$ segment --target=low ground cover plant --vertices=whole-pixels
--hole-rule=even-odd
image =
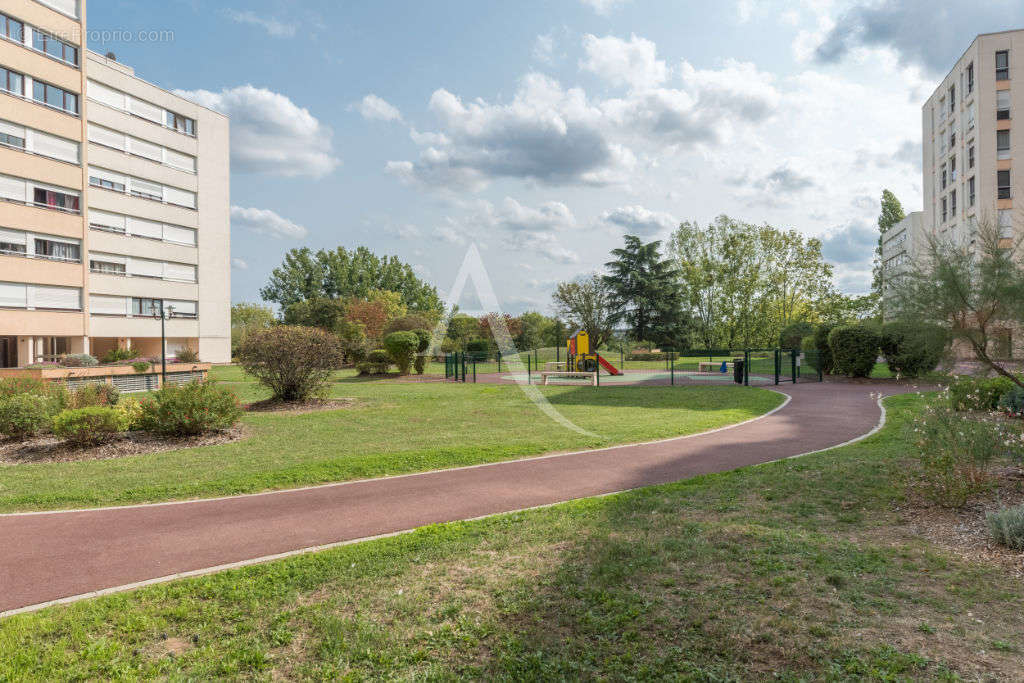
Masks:
[[[190,436],[229,429],[241,418],[242,410],[238,398],[234,393],[211,382],[193,382],[188,384],[167,386],[140,401],[141,409],[139,424],[143,430],[166,436]]]
[[[991,536],[995,542],[1015,550],[1024,550],[1024,504],[1009,508],[1005,508],[987,515],[986,519]]]
[[[919,473],[914,484],[929,501],[945,507],[959,508],[964,506],[972,496],[988,489],[992,485],[991,469],[996,462],[1008,458],[1019,462],[1024,459],[1024,433],[1016,424],[961,412],[951,407],[948,397],[941,396],[930,401],[912,423]]]
[[[328,332],[317,328],[281,325],[272,328],[254,331],[247,335],[238,352],[239,361],[244,370],[272,392],[272,399],[279,401],[305,401],[322,394],[326,389],[331,373],[343,363],[343,353],[338,337]]]
[[[959,376],[948,386],[948,394],[951,405],[957,411],[992,411],[997,409],[1001,398],[1016,386],[1014,382],[1008,378],[1001,376],[989,378],[978,378],[967,376]]]
[[[125,412],[116,407],[106,406],[91,406],[77,409],[64,410],[54,417],[52,427],[54,435],[77,445],[92,445],[104,442],[129,429],[130,422]]]

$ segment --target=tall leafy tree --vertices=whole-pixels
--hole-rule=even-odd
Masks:
[[[884,270],[881,262],[882,250],[882,245],[886,232],[906,217],[900,201],[890,190],[884,188],[880,202],[880,214],[878,219],[879,235],[873,263],[873,274],[872,291],[879,296],[879,304],[882,305],[884,284]]]
[[[411,311],[429,313],[439,316],[443,310],[443,304],[434,287],[422,281],[409,265],[394,256],[377,256],[364,246],[351,251],[342,247],[314,252],[305,247],[288,251],[281,266],[273,269],[268,284],[259,291],[264,300],[278,303],[283,309],[299,301],[321,297],[331,299],[370,299],[375,291],[397,292],[403,305]]]
[[[558,283],[553,296],[553,305],[558,316],[568,321],[572,332],[582,327],[588,334],[593,348],[600,348],[612,337],[614,330],[614,309],[611,292],[600,275],[595,274],[578,278],[572,281]]]
[[[624,321],[629,325],[631,337],[636,340],[652,340],[660,343],[674,341],[680,332],[681,312],[681,293],[677,271],[671,259],[662,259],[660,251],[661,241],[646,243],[636,236],[626,234],[624,247],[612,249],[613,260],[604,264],[610,273],[602,278],[610,293],[615,322]]]

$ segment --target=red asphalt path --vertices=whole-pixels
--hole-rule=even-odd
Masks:
[[[738,426],[678,439],[433,472],[218,499],[91,510],[0,515],[0,614],[62,599],[284,553],[416,528],[424,525],[471,518],[679,480],[701,474],[723,471],[824,449],[861,437],[876,427],[882,415],[873,392],[892,393],[904,390],[891,385],[824,383],[778,387],[792,399],[781,410]]]

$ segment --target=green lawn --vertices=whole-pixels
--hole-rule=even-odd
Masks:
[[[231,494],[461,466],[552,452],[663,438],[697,432],[748,419],[776,407],[783,399],[778,393],[739,387],[618,387],[601,390],[590,387],[542,387],[543,394],[571,421],[600,436],[584,437],[545,419],[517,386],[443,383],[422,384],[359,380],[350,371],[339,373],[331,388],[331,396],[355,398],[356,407],[301,415],[249,414],[243,420],[251,436],[236,443],[109,460],[67,463],[23,464],[0,468],[0,512],[122,504]],[[236,367],[215,368],[215,376],[249,402],[267,396]]]
[[[561,679],[810,680],[1021,680],[1024,676],[1024,589],[1011,572],[982,560],[972,561],[925,541],[905,520],[900,481],[907,459],[905,419],[920,404],[916,395],[888,398],[889,422],[880,433],[854,445],[823,453],[657,487],[478,521],[428,527],[411,534],[50,609],[0,621],[0,680],[145,678],[285,678],[557,680]]]

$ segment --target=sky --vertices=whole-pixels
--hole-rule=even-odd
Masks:
[[[504,311],[548,310],[555,283],[599,270],[626,233],[662,240],[684,219],[704,224],[721,214],[820,238],[840,289],[852,295],[869,291],[881,190],[891,188],[908,212],[921,209],[921,105],[977,33],[1024,27],[1024,3],[996,0],[978,4],[887,0],[806,2],[627,0],[414,1],[278,0],[247,2],[89,0],[89,46],[134,67],[138,76],[231,116],[232,301],[259,301],[259,290],[290,248],[368,247],[378,254],[397,254],[445,296],[471,243],[477,245]]]

